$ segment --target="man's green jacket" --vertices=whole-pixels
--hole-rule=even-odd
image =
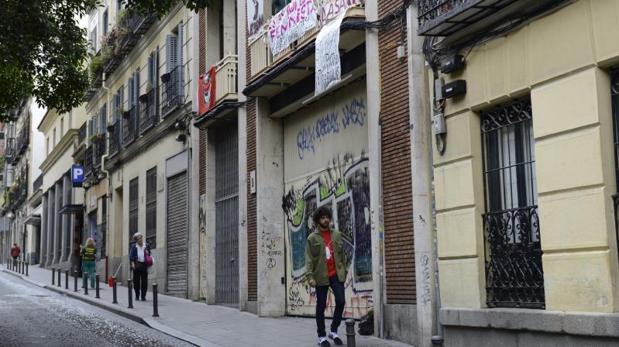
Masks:
[[[306,277],[308,281],[314,280],[317,286],[328,286],[329,282],[325,245],[324,239],[319,231],[313,231],[308,237],[306,243],[305,255]],[[345,282],[347,274],[345,256],[343,252],[341,233],[336,230],[331,230],[331,241],[338,279],[341,282]]]

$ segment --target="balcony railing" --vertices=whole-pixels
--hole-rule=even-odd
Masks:
[[[268,44],[267,37],[267,31],[265,30],[258,38],[253,41],[249,43],[249,47],[251,59],[250,73],[252,78],[260,74],[268,68],[273,62],[273,58]]]
[[[238,100],[237,73],[238,75],[238,56],[234,55],[227,56],[219,62],[216,67],[216,97],[215,104],[228,100]]]
[[[30,134],[30,130],[29,126],[24,126],[20,131],[19,136],[17,139],[17,154],[18,156],[24,153],[28,147],[29,146]]]
[[[122,129],[123,137],[123,145],[126,146],[133,142],[137,137],[138,126],[139,104],[137,104],[123,114],[123,131]]]
[[[15,209],[19,207],[26,200],[27,196],[27,191],[28,187],[26,178],[15,182],[13,186],[9,187],[5,194],[5,208],[11,209]]]
[[[152,128],[157,124],[159,120],[159,116],[157,100],[157,88],[151,88],[151,90],[141,96],[140,97],[141,106],[140,109],[140,118],[139,122],[140,134],[142,134],[148,130]]]
[[[109,155],[112,156],[116,155],[122,147],[122,132],[121,121],[118,120],[108,127],[109,135]]]
[[[448,36],[460,30],[489,16],[516,1],[517,0],[419,0],[417,3],[418,11],[419,31],[420,35],[433,36]]]
[[[84,158],[84,173],[87,177],[91,172],[92,174],[93,166],[94,146],[88,146],[85,151]]]
[[[106,138],[105,140],[105,135],[103,134],[102,138],[101,138],[93,144],[94,148],[94,166],[96,167],[100,167],[101,163],[101,159],[105,154],[107,149]]]
[[[178,66],[168,73],[164,74],[161,78],[163,82],[162,91],[162,109],[161,107],[162,117],[165,117],[173,111],[183,103],[183,90],[184,86],[183,81],[183,71],[182,66]]]

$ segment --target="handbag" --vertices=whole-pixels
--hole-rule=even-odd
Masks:
[[[153,258],[150,254],[146,254],[144,258],[144,263],[146,267],[149,267],[153,265]]]

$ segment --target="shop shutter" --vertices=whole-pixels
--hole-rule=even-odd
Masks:
[[[167,238],[166,242],[167,256],[167,294],[180,297],[187,297],[188,285],[188,202],[187,172],[168,178],[167,185]]]

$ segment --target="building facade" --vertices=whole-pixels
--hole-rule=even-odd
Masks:
[[[616,315],[618,308],[617,280],[618,276],[616,207],[617,171],[616,149],[617,79],[614,69],[619,61],[616,31],[619,15],[615,1],[509,1],[480,12],[468,6],[432,8],[429,1],[418,2],[420,35],[426,35],[426,54],[435,71],[430,84],[437,85],[433,96],[434,116],[439,125],[435,127],[434,170],[441,316],[447,346],[550,345],[563,344],[609,346],[617,344]],[[468,16],[476,16],[476,25],[469,25]]]
[[[43,135],[45,146],[45,159],[40,165],[41,173],[39,187],[31,199],[33,205],[39,202],[42,210],[40,220],[42,233],[41,238],[41,266],[60,268],[64,270],[81,271],[80,246],[85,243],[83,221],[84,192],[82,188],[74,186],[72,182],[71,171],[75,163],[74,154],[82,149],[86,143],[85,132],[86,112],[83,105],[70,111],[62,114],[53,109],[48,110],[38,126],[39,132]]]
[[[101,262],[97,271],[107,276],[116,275],[121,281],[129,278],[128,250],[134,233],[141,232],[154,253],[156,270],[150,279],[158,282],[165,293],[185,298],[197,298],[197,279],[197,256],[191,246],[197,243],[197,233],[192,233],[191,218],[195,210],[191,205],[190,195],[192,184],[192,145],[189,121],[191,117],[194,84],[193,23],[195,15],[179,3],[165,17],[157,18],[154,14],[140,13],[114,1],[108,1],[89,15],[89,30],[95,55],[90,65],[94,83],[86,96],[88,120],[88,144],[83,154],[84,167],[87,174],[85,200],[85,227],[95,239],[100,250]]]

